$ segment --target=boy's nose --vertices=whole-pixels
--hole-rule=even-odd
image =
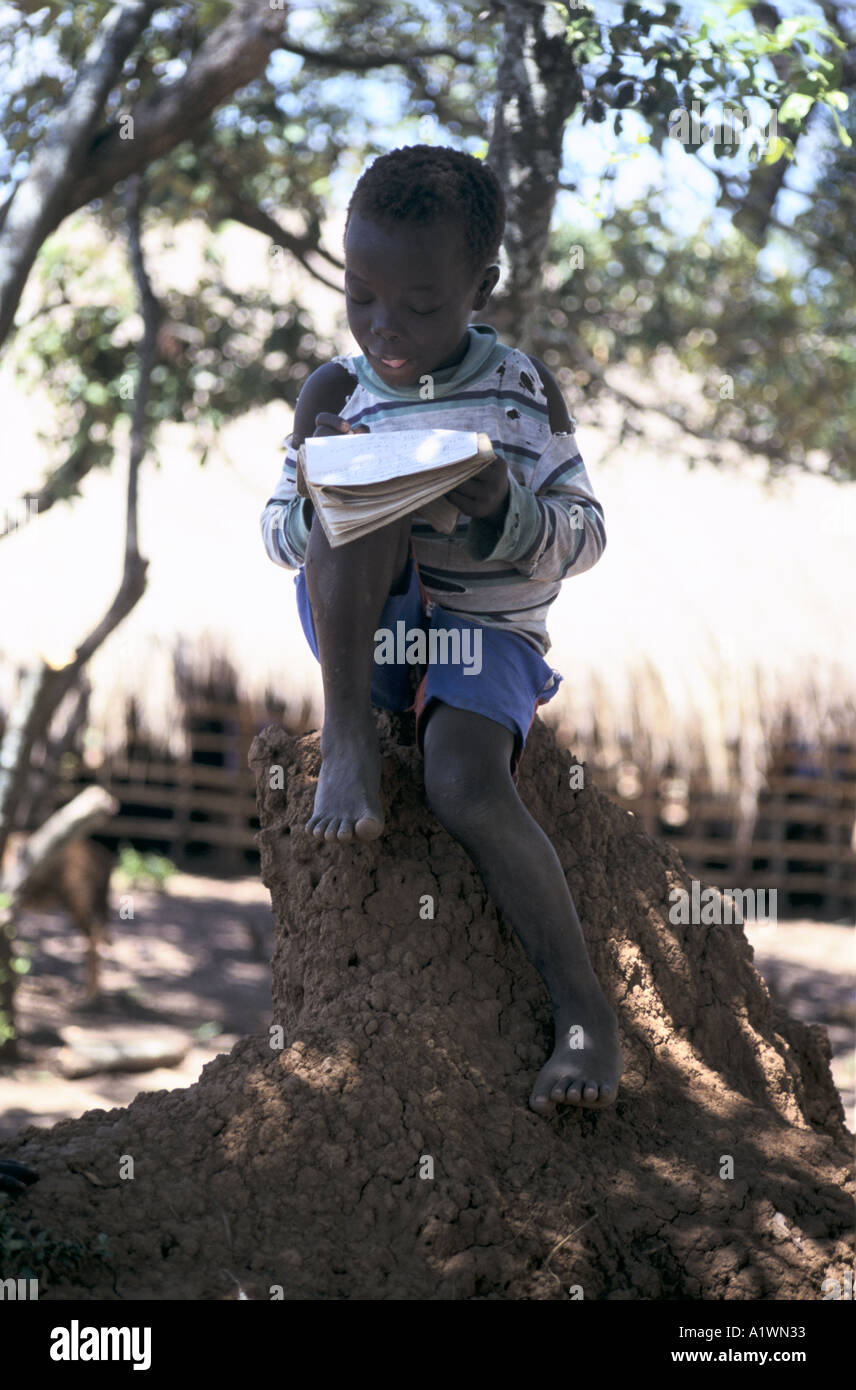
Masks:
[[[389,337],[378,336],[376,340],[375,355],[380,358],[395,358],[402,357],[407,355],[404,351],[401,345],[401,339],[394,335]]]
[[[382,314],[378,312],[373,321],[372,328],[376,341],[385,347],[393,347],[402,340],[402,337],[399,326],[389,314]]]

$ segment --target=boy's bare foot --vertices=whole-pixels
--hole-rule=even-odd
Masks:
[[[312,815],[304,828],[318,840],[349,842],[374,840],[383,832],[384,824],[380,795],[380,761],[376,727],[370,714],[368,720],[338,724],[331,729],[325,721],[321,742],[322,762]]]
[[[624,1063],[619,1041],[615,1015],[605,1000],[603,1006],[592,1008],[591,1003],[584,1009],[568,1009],[556,1023],[556,1041],[553,1053],[540,1071],[530,1096],[529,1106],[539,1114],[550,1115],[558,1103],[602,1109],[614,1103]]]

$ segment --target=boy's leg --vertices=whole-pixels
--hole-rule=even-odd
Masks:
[[[336,548],[330,547],[321,525],[313,519],[306,553],[305,573],[321,667],[325,707],[321,743],[322,760],[313,813],[305,828],[319,839],[372,840],[383,831],[383,818],[379,788],[380,766],[377,736],[370,700],[374,655],[374,633],[390,589],[400,583],[407,564],[412,517],[408,516]]]
[[[576,910],[557,856],[547,836],[523,805],[513,784],[510,765],[515,734],[491,718],[437,701],[426,713],[424,745],[426,795],[435,815],[471,856],[496,907],[515,930],[527,954],[543,978],[552,1000],[555,1031],[554,1051],[538,1075],[530,1097],[530,1106],[539,1113],[550,1113],[557,1102],[603,1107],[614,1102],[623,1065],[615,1015],[592,970]]]

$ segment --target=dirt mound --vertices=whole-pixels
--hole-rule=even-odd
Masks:
[[[631,816],[592,789],[568,788],[569,755],[539,719],[532,730],[519,781],[522,797],[553,840],[578,906],[596,970],[618,1009],[627,1069],[617,1106],[602,1113],[569,1108],[544,1121],[526,1107],[532,1080],[551,1043],[549,1002],[539,978],[487,899],[471,862],[426,809],[410,719],[379,713],[388,826],[385,838],[357,848],[313,843],[299,830],[310,811],[320,758],[318,734],[294,739],[274,725],[257,737],[251,751],[260,799],[262,871],[279,925],[273,964],[274,1021],[283,1034],[249,1038],[208,1065],[188,1090],[142,1096],[125,1110],[95,1111],[47,1131],[28,1129],[3,1153],[38,1167],[42,1179],[5,1216],[38,1235],[44,1297],[213,1299],[270,1297],[273,1285],[296,1299],[567,1298],[572,1287],[587,1299],[821,1299],[824,1278],[844,1276],[853,1204],[844,1189],[849,1148],[840,1102],[829,1073],[826,1035],[774,1009],[740,926],[671,926],[668,891],[691,885],[677,854],[654,844]]]

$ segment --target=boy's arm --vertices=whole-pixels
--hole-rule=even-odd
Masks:
[[[521,485],[508,470],[509,493],[500,525],[472,517],[468,530],[469,552],[479,559],[506,560],[529,577],[546,581],[557,580],[592,569],[604,551],[606,539],[602,507],[595,496],[576,445],[573,424],[557,381],[537,358],[530,358],[541,378],[548,405],[552,440],[540,457],[528,486]]]
[[[298,495],[296,488],[297,450],[304,441],[315,433],[317,415],[323,412],[337,415],[354,389],[355,380],[340,364],[328,363],[316,369],[305,382],[297,402],[292,433],[287,442],[287,450],[279,482],[261,514],[260,522],[264,545],[269,558],[285,568],[296,569],[304,563],[313,513],[312,502]]]

